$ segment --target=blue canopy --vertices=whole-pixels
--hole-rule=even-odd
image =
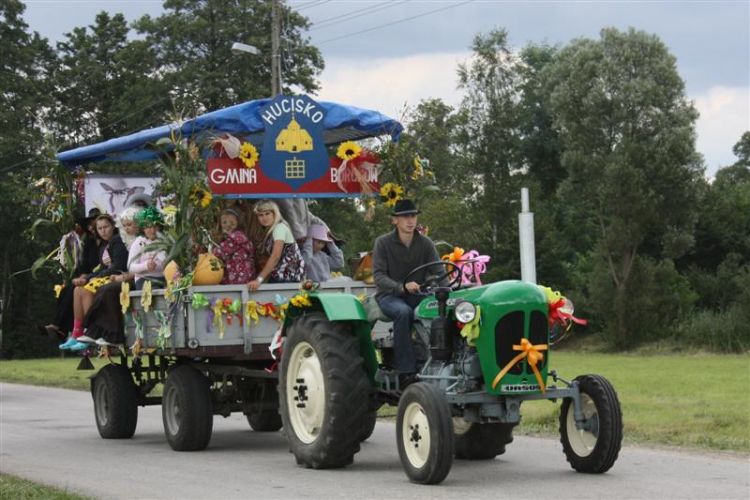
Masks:
[[[159,154],[154,146],[159,139],[168,138],[174,133],[183,138],[199,139],[201,135],[228,133],[239,136],[257,145],[262,145],[262,135],[265,128],[260,115],[260,110],[272,100],[267,98],[247,102],[207,113],[181,123],[174,123],[140,131],[126,136],[111,139],[107,141],[62,152],[57,155],[58,160],[64,165],[71,168],[86,163],[108,161],[137,162],[157,159]],[[378,112],[336,103],[322,101],[317,103],[326,111],[324,122],[324,140],[326,145],[339,143],[348,140],[354,140],[385,135],[389,135],[396,142],[404,128],[400,123]]]

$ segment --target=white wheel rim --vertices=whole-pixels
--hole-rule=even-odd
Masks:
[[[405,453],[410,464],[417,469],[421,468],[427,463],[431,446],[429,421],[423,408],[418,402],[410,402],[406,408],[401,429]]]
[[[588,430],[580,429],[576,428],[574,404],[570,404],[568,407],[566,426],[568,441],[573,451],[580,457],[587,457],[592,453],[598,440],[598,421],[595,427],[597,430],[596,434]],[[598,413],[593,399],[588,395],[584,393],[580,393],[580,399],[583,413],[585,420],[598,419]]]
[[[472,428],[473,422],[467,422],[464,418],[460,417],[453,417],[454,435],[460,436],[466,433]]]
[[[290,422],[296,436],[304,443],[309,444],[315,441],[319,435],[324,420],[325,406],[325,384],[319,359],[315,351],[308,342],[300,342],[295,347],[289,359],[289,369],[287,373],[286,390]]]
[[[165,391],[163,404],[164,404],[166,416],[166,424],[169,434],[174,436],[179,433],[181,418],[181,410],[179,404],[179,400],[177,396],[177,391],[173,388],[172,388]]]

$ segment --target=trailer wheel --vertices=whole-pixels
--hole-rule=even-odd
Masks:
[[[278,391],[275,381],[265,383],[262,387],[263,392],[261,400],[265,403],[275,403],[275,407],[268,409],[253,409],[245,415],[249,424],[254,431],[259,432],[275,432],[282,428],[282,421],[278,406]]]
[[[456,459],[477,460],[490,460],[504,453],[506,445],[513,441],[512,431],[515,424],[497,423],[482,423],[468,422],[462,418],[456,416],[453,420],[454,424],[454,435],[455,455]]]
[[[399,400],[396,427],[398,451],[403,468],[410,481],[421,484],[436,484],[442,482],[450,470],[454,454],[453,423],[450,409],[442,393],[435,385],[419,382],[408,386]]]
[[[137,424],[138,409],[137,404],[137,390],[129,370],[125,366],[109,364],[102,368],[92,380],[91,390],[94,403],[94,411],[97,428],[101,437],[105,439],[124,439],[133,437]]]
[[[368,410],[370,383],[365,372],[357,338],[348,323],[329,321],[322,313],[311,313],[296,318],[289,328],[283,351],[279,385],[282,422],[291,450],[298,464],[310,468],[333,468],[342,467],[352,463],[354,454],[359,451],[361,421]]]
[[[619,401],[613,386],[603,377],[596,375],[583,375],[575,379],[578,383],[582,408],[585,420],[581,429],[576,428],[573,400],[567,397],[562,403],[560,417],[560,427],[561,441],[567,460],[576,471],[586,473],[604,473],[612,467],[618,456],[622,439],[622,415]]]
[[[182,365],[170,370],[165,381],[162,402],[162,414],[165,433],[168,442],[171,448],[176,451],[192,451],[205,449],[211,439],[213,420],[213,414],[209,379],[197,370],[187,365]]]

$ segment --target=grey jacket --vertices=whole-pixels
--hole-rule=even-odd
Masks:
[[[403,280],[414,268],[426,263],[440,260],[435,246],[431,239],[416,232],[409,247],[403,244],[398,236],[397,229],[394,230],[377,238],[374,245],[373,260],[373,274],[377,290],[376,297],[380,297],[388,294],[400,296],[404,295]],[[426,269],[416,274],[411,280],[423,284],[427,275]]]
[[[302,249],[303,258],[305,262],[305,267],[306,277],[314,281],[321,282],[328,281],[331,277],[331,270],[337,270],[344,267],[344,263],[343,252],[332,242],[327,243],[327,247],[331,255],[323,251],[316,253],[313,250],[313,245],[312,238],[307,238]]]

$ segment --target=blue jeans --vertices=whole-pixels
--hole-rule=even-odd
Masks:
[[[411,330],[414,319],[414,310],[424,297],[408,294],[403,296],[385,295],[376,299],[383,313],[393,320],[395,368],[402,373],[415,373],[417,370],[415,354],[411,339]]]

